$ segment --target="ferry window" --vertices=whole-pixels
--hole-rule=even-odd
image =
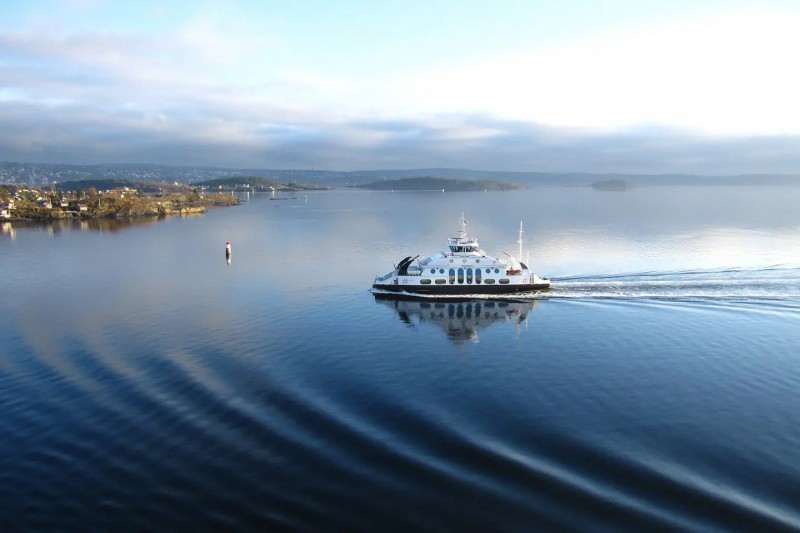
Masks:
[[[466,281],[468,284],[472,284],[473,280],[473,271],[471,268],[467,268],[469,269],[466,269]]]
[[[437,278],[439,279],[435,279],[435,284],[440,284],[438,285],[445,284],[448,282],[446,280],[442,278]]]
[[[501,284],[509,284],[510,282],[510,280],[506,278],[503,278],[499,280],[500,285]]]
[[[442,268],[440,268],[439,271],[440,274],[444,274],[445,270]]]
[[[488,275],[491,271],[491,269],[489,268],[488,269],[487,267],[486,272]]]
[[[431,270],[431,274],[435,274],[436,270],[437,269],[433,268]]]
[[[475,282],[476,284],[480,284],[481,283],[482,273],[481,269],[476,269],[475,274]]]
[[[480,261],[480,259],[476,259],[476,263],[479,263]]]
[[[424,278],[420,280],[421,285],[422,284],[431,284],[431,280],[428,278]]]
[[[499,269],[497,268],[495,268],[495,273],[499,273]]]
[[[490,284],[490,285],[495,283],[495,280],[491,278],[486,278],[484,281],[485,284]]]
[[[449,268],[449,282],[450,284],[454,284],[455,282],[455,270],[451,268],[450,270]]]
[[[464,282],[464,270],[463,268],[459,268],[458,271],[458,284],[463,284]]]

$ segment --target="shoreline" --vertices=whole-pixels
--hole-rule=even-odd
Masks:
[[[190,193],[158,196],[98,196],[90,198],[73,199],[57,206],[31,200],[17,200],[12,207],[6,210],[1,220],[5,222],[31,222],[80,221],[104,219],[115,220],[138,218],[165,218],[171,216],[185,216],[205,214],[209,207],[227,207],[240,205],[241,201],[238,197],[224,194],[201,195]]]

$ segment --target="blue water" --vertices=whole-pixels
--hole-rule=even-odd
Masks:
[[[547,188],[511,193],[371,193],[346,190],[314,193],[279,202],[259,193],[238,207],[214,210],[203,216],[154,222],[38,225],[3,224],[0,236],[0,526],[1,530],[208,529],[526,529],[685,529],[787,530],[800,528],[800,206],[800,188],[643,188],[618,194],[573,188]],[[462,211],[487,253],[515,252],[519,221],[524,220],[531,267],[554,281],[552,292],[505,299],[399,301],[380,299],[368,291],[374,275],[386,273],[401,257],[442,250]],[[233,243],[231,264],[224,257],[225,241]]]

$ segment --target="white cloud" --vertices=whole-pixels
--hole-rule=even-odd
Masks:
[[[560,126],[618,129],[644,124],[693,129],[712,134],[767,134],[800,132],[800,106],[793,104],[800,91],[800,71],[793,67],[800,62],[800,13],[766,10],[733,12],[645,26],[622,32],[504,57],[494,57],[477,64],[419,74],[396,83],[395,96],[403,112],[479,111],[506,119],[533,121]]]

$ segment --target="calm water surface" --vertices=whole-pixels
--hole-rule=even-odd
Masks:
[[[706,529],[775,530],[800,528],[800,206],[800,188],[653,188],[616,193],[576,188],[548,188],[509,193],[377,193],[332,190],[280,201],[256,194],[240,207],[211,211],[205,216],[152,222],[43,225],[2,224],[0,236],[0,436],[0,527],[3,531],[208,528],[377,529]],[[551,293],[510,300],[388,301],[367,292],[373,278],[406,256],[443,250],[462,212],[487,253],[515,252],[519,220],[525,223],[531,267],[555,282]],[[232,241],[232,264],[225,263],[224,242]]]

